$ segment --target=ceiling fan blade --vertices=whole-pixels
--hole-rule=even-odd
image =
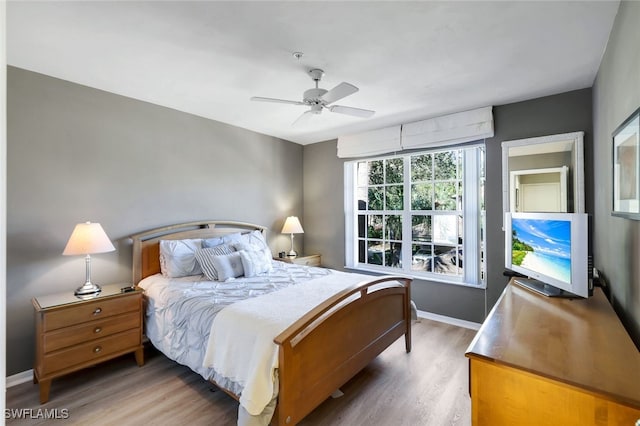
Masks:
[[[342,82],[326,93],[321,98],[328,104],[332,103],[338,100],[357,92],[359,89],[355,86],[345,82]]]
[[[308,110],[298,117],[292,124],[292,126],[297,126],[302,125],[306,123],[310,120],[313,115],[318,114],[312,110]]]
[[[369,110],[338,105],[334,105],[327,108],[332,112],[345,114],[359,117],[366,118],[373,116],[375,113],[375,111]]]
[[[250,100],[253,101],[269,102],[280,103],[299,105],[305,105],[305,103],[300,101],[295,101],[279,99],[274,98],[258,97],[251,97]]]

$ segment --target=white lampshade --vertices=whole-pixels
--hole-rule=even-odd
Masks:
[[[101,287],[91,281],[91,254],[115,251],[115,248],[103,229],[99,223],[85,222],[76,225],[71,235],[63,252],[63,255],[85,255],[86,271],[86,280],[84,285],[76,289],[74,294],[81,298],[91,297],[101,291]]]
[[[84,255],[89,254],[110,252],[116,249],[99,223],[85,222],[76,225],[71,235],[63,252],[63,255]]]
[[[281,232],[287,234],[297,234],[304,233],[304,231],[299,220],[297,216],[289,216],[286,220],[283,227]]]

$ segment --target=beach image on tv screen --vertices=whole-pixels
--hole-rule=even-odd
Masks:
[[[566,283],[571,283],[571,225],[570,221],[512,218],[512,264],[556,279]]]

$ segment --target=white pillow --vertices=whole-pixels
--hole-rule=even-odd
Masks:
[[[225,255],[214,256],[212,260],[213,265],[217,273],[218,281],[226,281],[231,278],[242,276],[244,273],[243,264],[241,258],[241,254],[238,252],[235,252]]]
[[[244,243],[235,243],[231,246],[237,251],[243,251],[241,250],[250,251],[254,251],[260,252],[262,256],[264,256],[265,262],[270,263],[272,259],[272,253],[268,247],[265,248],[250,244]]]
[[[237,243],[242,241],[242,234],[239,232],[235,233],[229,234],[223,236],[222,238],[224,244],[230,244]]]
[[[173,278],[203,274],[200,266],[196,260],[195,255],[196,250],[201,249],[201,239],[188,239],[184,240],[160,240],[160,265],[162,275],[169,278]]]
[[[269,247],[262,232],[258,231],[259,230],[255,230],[249,233],[243,234],[240,242],[252,245],[259,249],[265,249]]]
[[[200,249],[195,252],[195,256],[203,272],[211,281],[219,280],[217,270],[212,260],[217,256],[230,254],[234,252],[233,248],[231,246],[222,244],[214,247]]]
[[[235,244],[240,243],[249,244],[253,246],[258,249],[269,248],[263,234],[259,230],[255,230],[247,233],[236,233],[225,235],[223,238],[223,242],[226,244]]]
[[[240,254],[245,277],[252,277],[262,273],[268,272],[272,270],[271,254],[269,250],[262,249],[264,250],[242,250],[238,252]]]
[[[251,244],[241,243],[236,243],[231,246],[237,251],[250,251],[254,252],[255,251],[259,253],[262,258],[261,262],[271,264],[271,260],[273,257],[271,254],[271,250],[269,247],[265,248],[259,248]]]
[[[217,246],[223,244],[224,242],[222,238],[218,238],[214,237],[213,238],[209,238],[205,239],[202,240],[202,248],[209,248]]]

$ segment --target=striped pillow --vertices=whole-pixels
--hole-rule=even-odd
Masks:
[[[217,256],[227,255],[235,252],[231,246],[223,244],[214,247],[197,249],[195,253],[195,257],[199,264],[203,272],[211,281],[218,281],[218,272],[214,264],[214,258]]]

